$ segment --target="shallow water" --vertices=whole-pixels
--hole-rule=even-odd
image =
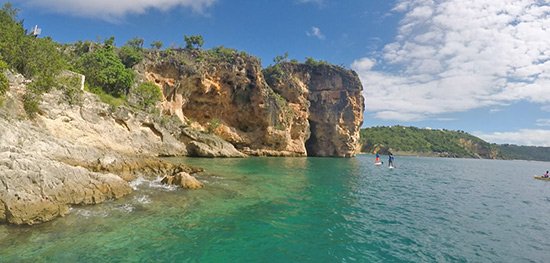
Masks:
[[[128,197],[96,206],[74,207],[68,216],[41,225],[30,227],[0,226],[0,262],[97,262],[112,261],[171,262],[175,261],[208,262],[512,262],[550,262],[550,182],[535,180],[531,177],[550,168],[550,164],[541,162],[396,157],[396,169],[372,165],[374,156],[362,155],[352,159],[312,158],[183,159],[173,160],[207,168],[207,172],[198,178],[206,184],[205,189],[190,191],[161,186],[158,181],[141,179],[132,183],[136,191]]]

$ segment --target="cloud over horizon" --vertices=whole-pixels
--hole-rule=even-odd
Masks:
[[[93,1],[85,0],[51,0],[47,1],[39,0],[19,0],[18,2],[31,6],[42,8],[52,12],[84,17],[106,20],[111,22],[119,20],[130,14],[142,14],[151,9],[156,9],[166,11],[178,7],[190,8],[195,12],[203,12],[204,9],[214,4],[217,0],[114,0],[97,0]]]
[[[319,38],[317,39],[323,40],[325,39],[325,35],[322,33],[320,28],[314,26],[312,27],[311,27],[310,31],[307,31],[306,34],[307,36],[312,37]]]
[[[518,131],[508,132],[501,132],[487,133],[475,132],[472,134],[490,143],[505,144],[513,144],[527,146],[537,146],[550,147],[550,130],[536,129],[522,129]]]
[[[550,6],[542,1],[520,0],[453,0],[439,1],[419,0],[400,0],[393,11],[405,14],[400,22],[397,35],[392,43],[386,45],[378,56],[358,58],[351,66],[357,71],[365,87],[366,110],[379,119],[405,121],[415,121],[436,117],[440,114],[465,111],[482,107],[503,105],[522,100],[537,103],[550,103],[550,26]]]

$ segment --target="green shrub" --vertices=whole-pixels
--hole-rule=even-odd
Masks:
[[[97,95],[101,101],[114,107],[118,107],[126,104],[126,98],[124,95],[120,97],[115,97],[107,93],[102,89],[98,87],[93,87],[85,86],[85,90],[86,90]]]
[[[18,10],[13,8],[11,4],[7,2],[0,11],[0,53],[9,67],[24,75],[25,77],[34,79],[34,83],[35,88],[43,88],[48,89],[55,86],[55,76],[60,73],[62,69],[68,67],[59,49],[59,45],[50,38],[37,38],[26,35],[22,22],[17,20],[17,16]]]
[[[122,62],[127,68],[131,68],[143,60],[143,53],[142,51],[132,47],[128,46],[123,46],[119,51],[119,56]]]
[[[100,87],[107,93],[116,97],[121,97],[126,94],[133,83],[135,78],[134,73],[131,69],[127,69],[115,52],[114,48],[111,44],[111,41],[107,41],[104,46],[82,56],[78,64],[79,71],[86,75],[89,85],[95,87]]]
[[[127,68],[131,68],[135,65],[142,61],[144,57],[143,52],[143,39],[139,38],[133,38],[126,43],[119,51],[119,56],[122,62]]]
[[[286,52],[282,55],[279,55],[275,57],[273,61],[274,61],[275,64],[278,64],[284,62],[288,62],[288,52]]]
[[[282,81],[285,74],[281,66],[281,64],[276,64],[266,68],[262,71],[264,76],[265,76],[266,81],[271,85]]]
[[[200,49],[204,44],[204,40],[202,36],[200,35],[193,35],[189,36],[184,36],[184,39],[186,43],[186,49]]]
[[[10,3],[5,3],[0,11],[0,53],[5,61],[8,62],[10,67],[15,69],[22,64],[23,53],[20,44],[24,42],[24,38],[26,37],[24,28],[21,21],[17,21],[17,14],[19,10],[14,8]]]
[[[320,60],[315,60],[315,59],[311,57],[307,57],[305,63],[307,65],[314,66],[327,65],[330,64],[326,61]]]
[[[67,68],[67,64],[62,55],[58,49],[58,44],[49,38],[38,38],[28,37],[23,45],[24,52],[23,57],[23,64],[18,69],[18,71],[28,78],[41,78],[41,81],[46,81],[45,85],[51,87],[55,85],[55,77],[65,68]]]
[[[151,43],[151,48],[158,50],[160,50],[162,48],[163,44],[161,41],[155,41]]]
[[[4,73],[7,68],[7,64],[1,59],[1,55],[0,57],[0,97],[4,95],[7,91],[9,88],[9,82],[7,78]]]
[[[38,112],[40,111],[39,106],[40,95],[36,94],[32,92],[27,92],[23,97],[23,103],[24,109],[27,114],[31,119],[35,118]]]
[[[60,76],[57,81],[58,81],[58,88],[63,91],[65,98],[70,105],[81,105],[83,100],[83,93],[80,87],[80,78],[77,76],[72,76],[68,75],[66,76]]]
[[[207,126],[207,130],[209,133],[213,133],[221,124],[221,123],[220,119],[216,118],[214,118],[209,121]]]
[[[162,99],[163,95],[159,87],[153,83],[149,82],[143,82],[136,87],[133,91],[133,93],[136,99],[136,103],[139,108],[146,111],[150,110]]]

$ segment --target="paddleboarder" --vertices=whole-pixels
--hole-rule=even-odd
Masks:
[[[393,165],[394,157],[392,153],[389,153],[389,157],[388,162],[389,167],[393,167]]]

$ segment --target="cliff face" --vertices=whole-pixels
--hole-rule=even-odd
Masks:
[[[300,110],[306,113],[309,126],[310,136],[304,144],[309,156],[330,156],[349,157],[354,155],[359,149],[359,130],[363,122],[364,100],[362,93],[362,86],[356,73],[336,66],[323,64],[315,65],[285,63],[277,66],[275,75],[268,78],[270,85],[287,100],[295,102],[299,105],[304,105]]]
[[[44,94],[40,104],[40,113],[32,121],[27,119],[23,106],[22,97],[27,91],[23,77],[11,77],[10,88],[0,104],[0,223],[23,224],[34,224],[48,221],[68,213],[71,205],[97,204],[109,199],[115,199],[126,195],[134,190],[127,182],[139,176],[150,177],[169,176],[183,172],[193,173],[198,172],[188,167],[173,165],[154,158],[159,155],[187,155],[186,146],[164,129],[148,115],[125,108],[112,109],[108,105],[101,103],[95,95],[84,93],[82,105],[69,105],[64,95],[57,91]]]
[[[281,78],[274,78],[272,72],[266,70],[264,75],[260,63],[256,58],[224,48],[207,51],[197,51],[181,50],[168,53],[151,53],[137,69],[143,79],[156,83],[163,91],[165,99],[162,105],[163,112],[177,116],[192,127],[198,127],[215,134],[234,145],[239,151],[252,155],[287,156],[334,156],[347,157],[352,156],[358,151],[359,129],[362,122],[364,105],[361,93],[362,85],[354,72],[328,65],[311,66],[300,64],[281,63],[278,67]]]

